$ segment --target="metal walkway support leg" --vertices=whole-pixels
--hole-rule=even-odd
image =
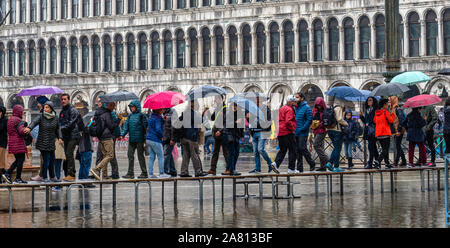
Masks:
[[[200,179],[199,182],[199,201],[200,207],[202,210],[203,206],[203,180]]]
[[[235,178],[231,179],[233,180],[233,202],[237,201],[236,200],[236,179]]]
[[[164,188],[165,184],[164,186],[164,181],[162,181],[161,197],[161,202],[163,207],[164,205],[164,192],[165,192]]]
[[[46,186],[45,185],[45,190],[46,200],[45,198],[46,204],[46,210],[48,213],[49,209],[49,190],[48,188],[50,187]]]
[[[8,189],[9,195],[9,225],[11,229],[12,226],[12,211],[13,205],[12,194],[12,190],[9,186],[7,189]]]
[[[332,177],[331,173],[329,179],[330,181],[329,185],[330,189],[330,196],[331,196],[333,191],[332,188]]]
[[[370,185],[370,193],[373,194],[373,173],[369,173]]]
[[[101,210],[102,207],[102,193],[103,189],[102,191],[103,185],[104,184],[100,183],[100,186],[99,199],[100,197],[99,201],[100,205],[99,203],[100,207]]]
[[[329,175],[326,175],[327,187],[327,195],[330,195],[330,188],[329,183],[330,185],[329,179]]]
[[[276,199],[275,198],[275,189],[273,177],[271,175],[272,189],[272,200]]]
[[[221,181],[221,194],[222,192],[221,196],[222,204],[224,201],[224,178],[222,178]]]
[[[287,189],[287,195],[288,197],[291,196],[291,190],[290,186],[291,186],[290,180],[290,176],[288,176],[287,179],[287,185],[286,183]]]
[[[173,188],[174,186],[173,190],[174,200],[174,204],[177,204],[177,180],[174,180],[173,183]]]
[[[116,206],[116,184],[115,182],[112,186],[112,199],[113,197],[112,201],[113,207],[115,210]]]
[[[390,175],[390,183],[391,193],[394,193],[394,184],[393,177],[393,173],[391,170]]]
[[[380,188],[382,195],[384,193],[384,189],[383,174],[381,170],[380,171]]]
[[[35,197],[35,187],[32,187],[32,201],[31,206],[33,214],[34,213],[34,209]]]
[[[449,188],[448,181],[449,175],[448,170],[448,166],[449,160],[448,162],[449,157],[445,156],[444,157],[444,169],[445,167],[444,176],[444,184],[445,202],[445,221],[446,227],[449,227],[450,224],[449,219],[449,202],[448,186]]]
[[[263,198],[263,181],[261,180],[264,180],[260,177],[258,178],[259,182],[259,197],[261,201]]]
[[[135,207],[137,211],[139,204],[139,183],[134,182],[136,183],[134,183],[135,189]]]
[[[441,179],[440,181],[441,177],[440,174],[440,170],[437,170],[437,187],[438,191],[441,190],[440,184],[442,183],[440,183]]]
[[[340,195],[343,195],[344,193],[344,187],[343,178],[343,174],[340,174]]]
[[[212,185],[213,197],[213,205],[215,205],[215,180],[213,179],[214,180],[210,180],[212,181]]]
[[[421,191],[424,192],[424,171],[422,170],[418,173],[420,173],[421,187]]]
[[[315,184],[315,195],[318,196],[318,176],[316,175],[314,176]]]

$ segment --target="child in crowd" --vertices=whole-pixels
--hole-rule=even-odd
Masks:
[[[352,111],[348,109],[345,113],[345,120],[348,124],[348,127],[344,128],[343,130],[343,134],[345,155],[347,159],[348,163],[348,169],[352,169],[354,165],[353,166],[352,159],[353,157],[352,152],[354,147],[357,140],[359,125],[356,121],[352,119]]]

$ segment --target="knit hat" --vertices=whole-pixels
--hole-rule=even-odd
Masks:
[[[46,101],[48,102],[44,102],[46,103],[42,105],[46,105],[50,106],[50,107],[54,112],[54,105],[52,101]]]
[[[43,105],[48,101],[50,100],[46,97],[44,96],[40,96],[35,100],[42,105]]]
[[[292,101],[297,101],[298,100],[294,95],[291,95],[287,96],[286,100],[287,102]]]

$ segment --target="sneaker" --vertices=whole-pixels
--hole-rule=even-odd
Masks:
[[[392,165],[388,164],[386,164],[385,167],[387,169],[392,169],[393,168]]]
[[[320,167],[315,170],[317,171],[325,171],[328,169],[324,166],[320,166]]]
[[[325,166],[329,171],[333,171],[333,165],[332,167],[331,163],[328,162]]]
[[[226,170],[226,171],[221,174],[223,175],[231,175],[231,172],[228,170]]]
[[[2,178],[6,183],[11,184],[12,184],[10,176],[8,174],[4,174],[3,173]]]
[[[171,175],[173,177],[177,177],[177,172],[176,171],[174,172],[169,173],[169,175]]]
[[[295,170],[288,169],[287,172],[289,174],[294,174],[295,172]]]
[[[16,178],[13,183],[14,184],[27,184],[27,182],[22,180],[21,178]]]
[[[124,179],[134,179],[134,175],[125,174],[127,175],[121,177]]]
[[[153,174],[150,174],[148,178],[152,178],[155,179],[159,177]]]
[[[280,174],[279,169],[278,171],[279,166],[275,163],[277,162],[273,162],[270,166],[270,167],[275,173]]]
[[[409,163],[408,166],[408,168],[414,168],[417,166],[415,164],[411,163]]]
[[[216,171],[212,170],[209,170],[207,173],[207,174],[216,175]]]
[[[381,165],[380,162],[379,162],[375,160],[373,164],[373,167],[376,169],[381,169]]]
[[[45,183],[49,183],[52,182],[48,179],[46,178],[42,178],[44,179],[40,182]]]
[[[268,166],[268,173],[271,173],[273,170],[270,164]]]
[[[191,175],[187,174],[181,174],[178,176],[183,177],[193,177]]]
[[[101,179],[99,175],[100,174],[99,171],[94,169],[90,169],[91,174],[96,178],[94,179],[101,181]],[[65,180],[65,178],[62,179]]]
[[[239,176],[242,174],[240,173],[235,171],[229,174],[232,176]]]
[[[148,178],[148,177],[147,173],[141,173],[138,177],[139,179],[143,179]]]
[[[40,177],[40,175],[38,175],[36,176],[31,178],[31,181],[42,181],[43,179],[44,178]]]
[[[251,174],[254,174],[252,173],[257,174],[261,173],[261,171],[259,170],[254,169],[248,172]]]
[[[69,181],[71,182],[75,181],[76,178],[71,176],[66,176],[68,177],[65,177],[61,180],[65,181]],[[91,173],[93,171],[91,168]]]
[[[337,167],[336,167],[334,169],[333,167],[333,172],[341,172],[346,171],[341,168]]]
[[[167,174],[161,174],[160,173],[159,178],[171,178],[171,176]]]
[[[425,166],[428,167],[436,167],[436,164],[432,162],[427,163]]]
[[[61,180],[60,180],[55,177],[53,178],[51,178],[50,181],[53,182],[61,182]]]
[[[203,177],[208,175],[209,174],[205,172],[201,172],[201,173],[195,175],[195,177]]]
[[[294,174],[300,174],[301,172],[300,171],[296,169],[295,171],[294,169]]]

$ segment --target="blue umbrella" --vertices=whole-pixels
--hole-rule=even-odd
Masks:
[[[354,101],[361,102],[365,102],[370,95],[371,93],[371,91],[367,90],[359,90],[363,95],[364,96],[356,97],[345,97],[344,99],[348,101]],[[374,97],[378,100],[382,97],[379,96]]]
[[[251,115],[255,116],[260,120],[264,121],[264,115],[263,113],[256,104],[252,101],[238,96],[234,96],[228,100],[228,103],[235,103],[240,107],[244,109],[250,113]]]
[[[326,95],[345,100],[346,97],[352,97],[350,98],[358,97],[356,98],[364,97],[364,94],[357,89],[347,86],[339,86],[331,89],[325,93]]]
[[[194,89],[193,89],[187,93],[186,98],[187,101],[213,96],[224,95],[228,94],[227,93],[227,91],[223,88],[215,86],[207,85],[203,85]]]

